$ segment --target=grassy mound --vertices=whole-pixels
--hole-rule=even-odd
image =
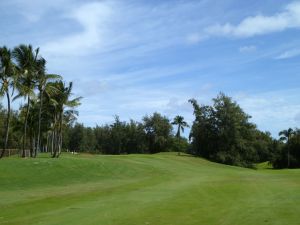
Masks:
[[[82,225],[136,225],[149,224],[158,225],[163,224],[167,225],[211,224],[220,225],[275,224],[298,225],[300,212],[300,170],[269,170],[264,166],[257,170],[234,167],[212,163],[205,160],[188,156],[179,156],[175,154],[137,155],[110,156],[71,155],[65,154],[59,159],[52,159],[42,155],[36,159],[7,158],[0,161],[0,224],[21,225],[45,224]]]

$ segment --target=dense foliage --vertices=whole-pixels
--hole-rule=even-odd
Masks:
[[[245,113],[236,102],[232,101],[232,99],[221,93],[213,101],[213,105],[199,105],[195,99],[191,99],[190,101],[194,108],[195,121],[192,126],[190,137],[192,144],[191,154],[198,155],[214,161],[226,164],[250,167],[255,163],[264,161],[270,158],[272,150],[272,139],[269,133],[264,133],[258,130],[253,123],[249,122],[250,116]]]
[[[276,141],[275,146],[277,150],[271,160],[271,162],[274,168],[300,168],[300,130],[295,128],[295,132],[293,129],[289,128],[288,130],[284,130],[280,132],[281,138],[280,137],[281,142],[277,142]]]
[[[65,135],[66,135],[63,147],[68,150],[74,152],[84,152],[108,154],[119,154],[142,153],[153,153],[167,151],[186,151],[188,148],[188,143],[186,139],[181,137],[174,137],[172,130],[172,126],[168,118],[158,113],[149,116],[148,115],[143,118],[142,122],[131,120],[129,122],[121,121],[117,115],[115,118],[115,122],[109,125],[97,126],[95,128],[85,127],[81,124],[77,123],[73,126],[66,127]]]
[[[1,110],[3,125],[3,137],[2,144],[3,148],[0,154],[0,158],[7,154],[7,148],[22,148],[21,156],[25,157],[28,148],[30,157],[36,157],[37,153],[45,149],[51,149],[52,157],[57,157],[60,155],[62,148],[63,125],[77,113],[73,108],[79,105],[80,98],[70,99],[72,88],[72,83],[66,84],[62,81],[62,77],[55,74],[48,74],[46,67],[46,60],[39,55],[39,48],[33,49],[31,45],[24,45],[22,44],[11,50],[4,46],[0,48],[0,92],[1,96],[5,96],[7,100],[7,110]],[[15,100],[19,98],[23,98],[25,103],[17,112],[11,112],[11,99]]]

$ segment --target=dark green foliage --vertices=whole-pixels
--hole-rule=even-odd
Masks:
[[[276,151],[271,161],[273,167],[278,169],[285,168],[300,168],[300,131],[299,129],[295,129],[295,131],[290,128],[287,130],[285,130],[279,133],[279,134],[283,136],[279,139],[281,140],[276,143]]]
[[[151,116],[145,116],[143,119],[144,127],[148,144],[148,149],[149,153],[155,153],[168,150],[167,149],[170,144],[170,139],[172,132],[172,126],[170,123],[169,119],[165,117],[158,113],[155,113]]]
[[[197,155],[207,158],[214,161],[226,164],[242,166],[248,167],[252,167],[254,162],[260,162],[269,159],[270,155],[272,139],[268,133],[263,133],[257,130],[255,125],[249,122],[250,116],[245,113],[236,102],[232,101],[232,99],[221,93],[213,101],[213,106],[202,105],[198,105],[197,101],[193,99],[190,101],[194,108],[195,120],[191,129],[190,138],[192,142],[192,146],[191,153]]]
[[[77,124],[74,126],[69,126],[65,128],[66,137],[64,138],[69,141],[62,146],[66,149],[73,151],[108,154],[120,154],[143,153],[154,153],[164,151],[186,151],[188,144],[186,139],[181,138],[180,140],[176,140],[175,136],[172,133],[172,126],[168,118],[163,116],[158,113],[154,113],[153,115],[144,117],[142,122],[137,122],[131,119],[129,122],[121,121],[119,117],[115,115],[115,121],[110,125],[97,126],[94,128],[85,127],[81,124]]]
[[[170,140],[172,140],[171,145],[170,151],[180,152],[187,153],[189,150],[190,144],[189,144],[187,139],[182,137],[174,137]]]

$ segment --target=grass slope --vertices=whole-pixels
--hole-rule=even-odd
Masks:
[[[278,224],[298,225],[300,220],[300,170],[275,170],[265,169],[253,170],[216,164],[197,158],[172,154],[158,154],[154,155],[99,156],[81,155],[64,155],[59,159],[48,158],[44,155],[36,159],[7,158],[0,161],[0,224],[21,225],[46,224],[96,225],[100,224],[107,225],[161,225],[187,225],[191,224],[240,225]]]

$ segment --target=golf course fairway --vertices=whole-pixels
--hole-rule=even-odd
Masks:
[[[151,155],[127,155],[113,156],[80,154],[76,155],[64,154],[58,159],[53,159],[43,153],[36,159],[6,158],[0,161],[0,224],[19,225],[130,225],[199,225],[203,224],[214,225],[300,225],[300,170],[277,170],[262,168],[256,170],[223,165],[187,155],[179,156],[175,153],[162,153]]]

